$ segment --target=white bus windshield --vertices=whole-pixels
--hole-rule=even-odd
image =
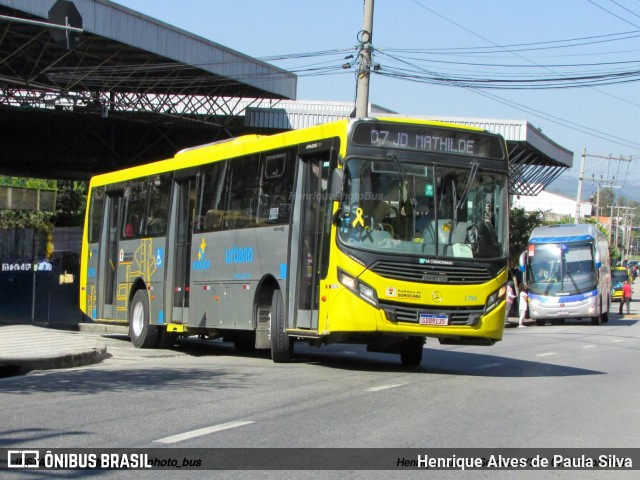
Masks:
[[[560,243],[556,244],[533,244],[533,256],[530,248],[528,277],[529,291],[534,294],[554,296],[563,296],[587,292],[596,289],[596,281],[593,256],[591,243]]]
[[[484,171],[475,160],[466,168],[428,165],[412,162],[390,155],[388,159],[349,158],[345,167],[346,183],[345,199],[342,205],[339,239],[345,244],[355,248],[384,253],[431,255],[442,257],[493,258],[506,256],[508,215],[507,206],[507,183],[505,175]]]

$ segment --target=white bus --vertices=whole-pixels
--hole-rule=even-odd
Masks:
[[[564,224],[538,227],[533,230],[529,238],[527,251],[520,256],[520,267],[524,274],[523,278],[529,289],[529,316],[539,325],[544,325],[547,320],[560,324],[567,318],[589,318],[594,326],[608,321],[611,299],[611,280],[608,241],[595,225],[587,224]]]

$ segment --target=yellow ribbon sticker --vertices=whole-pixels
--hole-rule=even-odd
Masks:
[[[365,226],[364,220],[362,217],[363,212],[362,208],[357,208],[356,211],[356,217],[352,223],[352,227],[354,227],[359,223],[361,227]]]

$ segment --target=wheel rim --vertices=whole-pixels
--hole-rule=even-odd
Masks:
[[[134,305],[132,320],[132,326],[133,332],[136,337],[139,337],[142,333],[144,325],[144,309],[143,304],[139,302]]]

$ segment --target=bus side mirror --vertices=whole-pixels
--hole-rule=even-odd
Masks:
[[[595,251],[595,268],[598,269],[601,267],[601,259],[600,252]]]
[[[521,272],[525,272],[526,266],[527,254],[526,250],[524,253],[523,251],[519,257],[519,268]]]
[[[330,200],[335,201],[342,202],[343,196],[344,170],[342,169],[334,168],[332,172],[329,185],[329,190]]]

